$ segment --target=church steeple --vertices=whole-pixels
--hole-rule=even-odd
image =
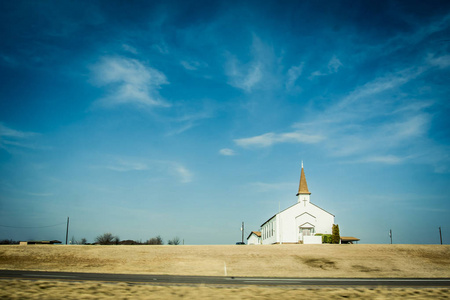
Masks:
[[[310,201],[310,196],[311,194],[308,189],[307,183],[303,166],[303,161],[302,164],[300,180],[298,192],[296,195],[297,197],[298,195],[298,202],[305,201],[305,204]]]

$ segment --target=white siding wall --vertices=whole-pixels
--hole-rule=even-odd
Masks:
[[[279,214],[280,218],[280,229],[281,227],[280,235],[283,243],[296,243],[303,239],[298,227],[305,223],[310,223],[314,228],[314,233],[330,234],[332,226],[334,223],[334,216],[311,203],[307,203],[306,206],[302,203],[297,203],[297,204],[283,211]]]
[[[302,201],[281,212],[264,224],[261,229],[261,236],[262,244],[272,244],[281,242],[284,243],[297,243],[303,240],[303,236],[300,231],[300,227],[305,224],[308,227],[312,227],[312,236],[316,233],[331,234],[332,225],[334,224],[334,216],[310,202],[304,202]]]
[[[277,219],[278,215],[271,219],[262,226],[261,231],[262,244],[273,244],[277,242],[277,236],[278,232],[277,223]]]
[[[298,197],[298,203],[302,203],[302,205],[305,201],[305,199],[308,204],[310,201],[310,195],[306,194],[300,194]]]
[[[260,240],[261,239],[254,234],[251,234],[251,235],[247,241],[247,244],[250,245],[257,245],[261,243]]]

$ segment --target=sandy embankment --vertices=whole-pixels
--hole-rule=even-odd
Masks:
[[[224,276],[226,271],[228,276],[318,277],[439,277],[450,278],[450,246],[434,245],[282,245],[260,246],[65,246],[0,246],[0,269],[121,273]],[[118,283],[48,281],[0,280],[0,299],[60,299],[63,295],[65,299],[120,298],[171,299],[187,298],[204,299],[296,299],[300,298],[323,299],[360,298],[370,299],[450,299],[450,288],[392,288],[300,288],[177,286],[160,286],[140,284]]]
[[[294,299],[396,299],[448,299],[450,295],[449,289],[441,288],[423,288],[419,289],[409,288],[395,288],[391,289],[383,288],[293,288],[259,287],[221,287],[199,286],[158,286],[141,284],[137,285],[124,283],[113,284],[109,283],[93,282],[32,281],[9,280],[5,281],[0,280],[0,299],[103,299],[222,299],[232,300],[237,299],[281,299],[285,300]]]

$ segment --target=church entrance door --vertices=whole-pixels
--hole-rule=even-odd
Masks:
[[[308,225],[305,224],[304,226],[300,226],[299,228],[299,232],[298,241],[303,241],[303,238],[306,236],[313,236],[314,234],[314,227],[308,224]]]
[[[310,236],[312,232],[312,229],[310,228],[302,228],[302,235],[305,236]]]

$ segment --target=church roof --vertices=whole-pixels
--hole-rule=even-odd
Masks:
[[[261,227],[263,226],[278,215],[280,213],[278,213],[274,215],[262,224]],[[297,202],[296,204],[298,204]]]
[[[304,171],[303,167],[303,163],[302,166],[300,180],[298,192],[296,196],[298,196],[300,194],[311,194],[308,189],[308,188]]]

